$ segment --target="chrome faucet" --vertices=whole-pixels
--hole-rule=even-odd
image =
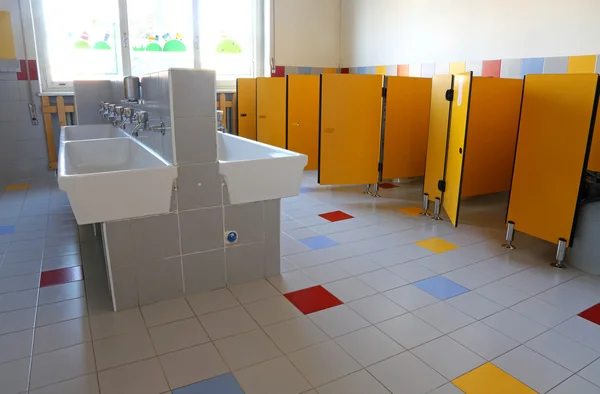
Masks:
[[[114,104],[109,104],[108,117],[109,122],[112,119],[116,119],[116,110],[115,112],[116,105]]]
[[[100,101],[100,107],[98,111],[98,114],[102,115],[103,114],[105,109],[104,106],[105,102],[104,101]]]
[[[114,111],[116,116],[114,122],[113,120],[113,125],[120,128],[122,127],[125,121],[123,116],[124,114],[124,108],[121,106],[115,106],[115,107]]]
[[[136,114],[134,109],[132,108],[124,108],[124,117],[129,120],[128,124],[133,124],[134,118]],[[121,127],[126,130],[127,126],[124,119],[121,125]]]
[[[160,132],[164,136],[166,131],[164,122],[162,122],[158,125],[149,126],[149,116],[147,111],[138,111],[135,116],[136,118],[137,124],[132,132],[132,136],[136,137],[139,136],[139,131],[153,131]]]
[[[102,106],[103,108],[103,110],[102,115],[104,119],[108,120],[109,112],[109,107],[111,104],[107,102],[103,102]]]

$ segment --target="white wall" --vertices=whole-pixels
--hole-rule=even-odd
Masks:
[[[343,67],[371,66],[417,62],[456,61],[600,54],[600,1],[596,0],[342,0],[341,22],[342,26],[341,62]]]
[[[274,0],[275,38],[275,49],[274,53],[276,65],[289,66],[326,67],[338,68],[340,56],[340,0]]]

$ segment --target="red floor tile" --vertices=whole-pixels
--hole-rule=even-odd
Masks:
[[[83,280],[83,274],[81,265],[75,267],[66,268],[42,272],[40,282],[40,288],[45,287],[77,281]]]
[[[354,217],[341,211],[334,211],[328,213],[320,214],[319,216],[331,222],[335,222],[339,221],[353,218]]]
[[[389,189],[397,187],[396,185],[389,183],[383,183],[379,184],[379,187],[385,189]]]
[[[600,304],[598,304],[582,312],[577,316],[579,316],[587,320],[597,324],[600,325]]]
[[[344,304],[341,301],[328,291],[321,286],[317,286],[309,288],[285,294],[284,296],[305,315]]]

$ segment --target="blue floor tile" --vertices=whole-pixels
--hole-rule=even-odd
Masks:
[[[442,276],[437,276],[414,283],[414,285],[441,300],[445,300],[467,292],[470,290]]]
[[[184,387],[174,390],[173,389],[173,394],[244,394],[244,393],[232,373],[228,373]]]
[[[340,244],[331,239],[325,236],[319,236],[315,237],[301,239],[298,241],[314,250],[327,248],[339,245]]]
[[[0,235],[13,234],[15,229],[15,226],[0,226]]]

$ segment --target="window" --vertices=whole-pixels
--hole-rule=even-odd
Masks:
[[[187,68],[196,67],[217,70],[217,89],[230,90],[234,88],[236,78],[258,76],[263,68],[262,25],[263,0],[104,0],[100,2],[89,0],[32,0],[38,55],[44,91],[66,91],[72,89],[72,81],[79,79],[119,79],[126,75],[140,75],[175,67]]]

